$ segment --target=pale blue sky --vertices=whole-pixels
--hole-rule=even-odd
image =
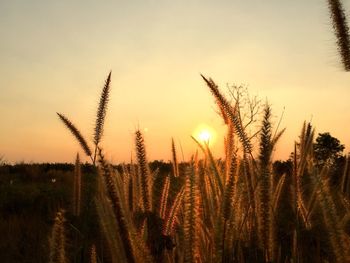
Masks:
[[[103,144],[109,158],[116,162],[128,160],[133,148],[133,132],[137,126],[148,128],[146,139],[150,159],[168,160],[170,156],[170,137],[175,137],[177,141],[181,140],[186,157],[193,153],[195,147],[189,137],[202,122],[216,129],[219,138],[223,133],[224,127],[215,112],[213,100],[198,73],[210,76],[225,90],[226,83],[248,85],[251,94],[256,94],[262,99],[268,98],[273,108],[276,122],[284,106],[286,109],[282,124],[288,130],[278,146],[275,158],[286,158],[293,147],[303,121],[312,119],[318,132],[328,131],[350,146],[350,111],[349,107],[350,89],[350,74],[343,72],[337,53],[326,2],[313,0],[277,1],[57,1],[12,1],[1,0],[0,5],[0,116],[3,124],[0,130],[0,153],[9,161],[74,161],[75,152],[81,149],[55,116],[56,111],[66,114],[90,140],[92,134],[98,97],[106,75],[112,70],[112,90]],[[214,151],[218,157],[222,152],[222,138],[214,144]],[[346,2],[344,7],[350,14],[350,2]]]

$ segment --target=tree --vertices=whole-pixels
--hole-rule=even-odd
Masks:
[[[322,165],[326,163],[326,162],[333,165],[342,155],[344,149],[344,145],[340,143],[340,141],[336,138],[331,136],[330,133],[326,132],[327,133],[319,133],[317,139],[316,137],[316,142],[314,145],[314,155],[316,160],[319,165]]]

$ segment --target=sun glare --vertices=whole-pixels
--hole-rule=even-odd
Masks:
[[[207,143],[211,145],[214,143],[216,135],[215,130],[210,127],[204,124],[200,124],[196,129],[193,135],[199,142],[203,143]]]
[[[212,137],[209,131],[208,130],[204,130],[200,132],[199,135],[199,139],[203,142],[207,143],[209,142],[211,137]]]

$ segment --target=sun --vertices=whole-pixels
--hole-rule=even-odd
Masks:
[[[201,141],[206,143],[210,143],[209,142],[212,136],[210,132],[207,130],[202,130],[199,134],[198,136],[200,140]]]
[[[207,144],[213,145],[214,141],[215,141],[216,133],[214,129],[209,126],[205,124],[200,124],[195,130],[193,134],[194,138],[196,138],[199,142]]]

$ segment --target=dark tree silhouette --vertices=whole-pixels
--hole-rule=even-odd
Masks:
[[[327,162],[330,164],[334,164],[342,155],[344,149],[344,145],[340,143],[340,141],[336,138],[331,136],[330,133],[326,132],[327,133],[319,133],[318,137],[316,138],[316,142],[314,145],[314,155],[316,160],[319,165],[323,165]]]

